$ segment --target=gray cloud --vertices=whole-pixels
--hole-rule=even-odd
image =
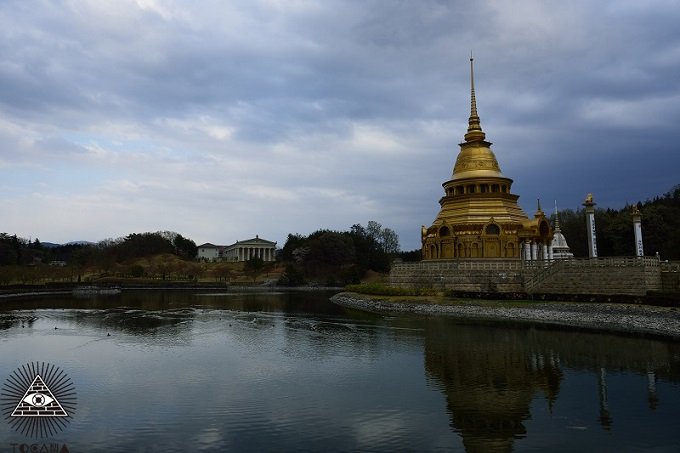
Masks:
[[[170,1],[119,1],[5,2],[0,12],[0,207],[3,212],[0,229],[46,240],[99,239],[140,230],[175,229],[197,241],[228,242],[257,234],[282,242],[288,232],[308,233],[318,228],[344,228],[373,219],[397,230],[405,249],[418,247],[419,225],[431,223],[437,212],[442,182],[449,178],[469,113],[468,52],[475,51],[478,104],[483,126],[505,174],[516,181],[513,187],[526,211],[533,212],[537,196],[549,207],[555,197],[561,206],[575,208],[590,191],[602,205],[616,207],[665,192],[677,183],[680,74],[680,10],[676,1],[545,2],[367,1],[280,1],[204,2],[199,6]]]

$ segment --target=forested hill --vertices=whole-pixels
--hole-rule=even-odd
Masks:
[[[665,194],[637,204],[642,214],[642,222],[643,242],[645,255],[653,255],[658,252],[662,260],[680,260],[680,185],[676,185],[672,190]],[[618,210],[614,209],[596,209],[595,216],[598,256],[635,256],[635,247],[631,213],[632,206],[628,205]],[[559,220],[562,231],[572,251],[576,257],[588,257],[586,232],[585,215],[584,209],[559,211]]]

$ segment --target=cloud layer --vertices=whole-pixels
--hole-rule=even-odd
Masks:
[[[522,1],[514,2],[416,1],[263,0],[186,2],[153,0],[4,1],[0,16],[0,230],[50,241],[95,240],[143,231],[174,230],[198,242],[229,243],[257,235],[284,243],[287,233],[308,233],[319,228],[347,229],[353,224],[376,220],[398,232],[404,249],[418,248],[420,224],[429,224],[438,212],[441,184],[449,177],[469,116],[469,52],[474,49],[479,114],[504,173],[515,180],[513,191],[530,215],[537,199],[575,209],[589,191],[601,205],[615,208],[662,193],[678,183],[680,120],[680,7],[679,1]]]

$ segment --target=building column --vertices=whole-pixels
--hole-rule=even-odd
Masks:
[[[596,258],[597,256],[596,231],[595,227],[594,210],[594,206],[597,204],[593,202],[592,194],[588,194],[585,201],[582,205],[585,207],[587,227],[588,229],[587,234],[588,244],[589,258]]]
[[[543,244],[542,243],[543,255],[543,260],[546,261],[549,259],[549,251],[547,242]]]
[[[634,206],[631,213],[633,221],[634,232],[636,251],[636,257],[643,257],[644,255],[642,235],[641,226],[641,214],[637,206]]]
[[[523,241],[521,245],[521,250],[522,256],[526,262],[531,260],[530,246],[529,242],[525,240],[526,241]]]
[[[535,241],[532,241],[531,244],[531,259],[535,261],[536,260],[538,259],[538,254],[537,245]]]
[[[552,246],[551,243],[548,247],[548,250],[549,260],[552,261],[554,260],[554,251]]]

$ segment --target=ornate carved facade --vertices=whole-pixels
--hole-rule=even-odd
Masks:
[[[473,60],[471,58],[471,110],[468,129],[452,172],[452,178],[442,184],[445,194],[439,201],[442,208],[430,228],[422,227],[422,252],[424,260],[466,258],[513,258],[531,260],[552,259],[551,245],[552,233],[549,223],[539,203],[534,217],[530,219],[517,204],[519,196],[511,193],[512,180],[502,174],[494,153],[490,149],[491,143],[485,140],[477,110],[474,86]]]

